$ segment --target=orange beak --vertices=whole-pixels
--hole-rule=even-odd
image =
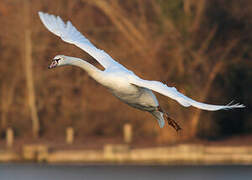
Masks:
[[[51,64],[50,65],[49,67],[48,65],[48,69],[51,69],[57,67],[58,63],[56,60],[53,60]]]

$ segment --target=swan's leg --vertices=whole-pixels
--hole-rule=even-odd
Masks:
[[[168,121],[168,124],[174,128],[178,133],[179,130],[183,130],[182,129],[176,121],[169,116],[167,112],[165,112],[160,106],[156,107],[158,108],[158,111],[162,112],[164,114],[164,118]]]

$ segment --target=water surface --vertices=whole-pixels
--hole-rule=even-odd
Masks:
[[[239,180],[237,179],[246,180],[252,180],[252,166],[226,166],[224,165],[218,166],[152,166],[121,165],[118,166],[114,165],[58,165],[36,164],[0,164],[0,180],[110,180],[114,179],[125,180],[169,180],[167,179],[176,180]]]

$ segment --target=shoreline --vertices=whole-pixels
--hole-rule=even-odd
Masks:
[[[123,164],[150,165],[152,164],[159,165],[217,165],[227,164],[252,165],[252,146],[212,146],[189,144],[180,144],[167,147],[133,148],[126,144],[106,144],[103,149],[96,150],[84,149],[75,150],[73,149],[62,150],[58,149],[54,149],[49,146],[41,144],[28,144],[23,146],[22,151],[19,152],[9,149],[0,150],[0,163],[18,162],[32,162],[37,163],[60,164],[64,164],[68,163],[75,164]]]

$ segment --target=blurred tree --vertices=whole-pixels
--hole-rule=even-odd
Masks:
[[[34,86],[33,74],[32,55],[32,47],[31,32],[30,15],[31,17],[30,8],[31,4],[30,0],[25,0],[23,1],[24,5],[24,20],[25,24],[24,35],[25,36],[24,41],[24,60],[25,66],[24,64],[26,74],[27,94],[28,102],[30,110],[30,115],[32,122],[32,129],[34,139],[39,137],[39,133],[40,127],[39,118],[37,112],[36,102]]]
[[[209,103],[226,103],[234,97],[239,97],[238,101],[247,105],[251,105],[251,98],[249,98],[251,73],[250,74],[252,53],[251,38],[251,0],[245,0],[241,2],[233,0],[151,0],[147,1],[137,0],[132,1],[112,0],[58,0],[52,1],[48,0],[38,1],[3,0],[0,4],[0,23],[4,24],[0,31],[0,68],[1,124],[7,120],[7,124],[11,124],[20,135],[29,136],[30,120],[32,115],[34,133],[40,131],[44,137],[55,138],[64,135],[66,126],[71,126],[75,128],[77,137],[83,138],[87,136],[113,137],[121,135],[122,126],[126,121],[133,124],[135,136],[141,138],[154,138],[157,142],[162,143],[197,137],[216,138],[233,133],[251,132],[251,111],[207,112],[191,108],[184,108],[168,98],[158,95],[160,102],[169,112],[184,127],[183,134],[179,136],[169,128],[159,129],[156,123],[151,115],[133,109],[117,100],[102,87],[88,77],[85,72],[73,67],[60,68],[50,71],[46,70],[49,60],[57,54],[63,54],[80,57],[92,63],[101,68],[96,61],[78,48],[62,42],[43,27],[37,15],[37,11],[43,11],[61,16],[65,20],[71,20],[73,24],[99,48],[103,49],[115,59],[142,77],[166,82],[170,86],[175,86],[178,90],[195,99]],[[27,13],[20,11],[20,7],[24,6],[24,12],[26,3],[33,8],[28,8]],[[22,53],[27,57],[23,60],[18,58]],[[234,119],[241,119],[238,124]],[[27,32],[21,34],[21,29]],[[23,25],[17,28],[25,20]],[[20,68],[23,64],[24,68]]]

